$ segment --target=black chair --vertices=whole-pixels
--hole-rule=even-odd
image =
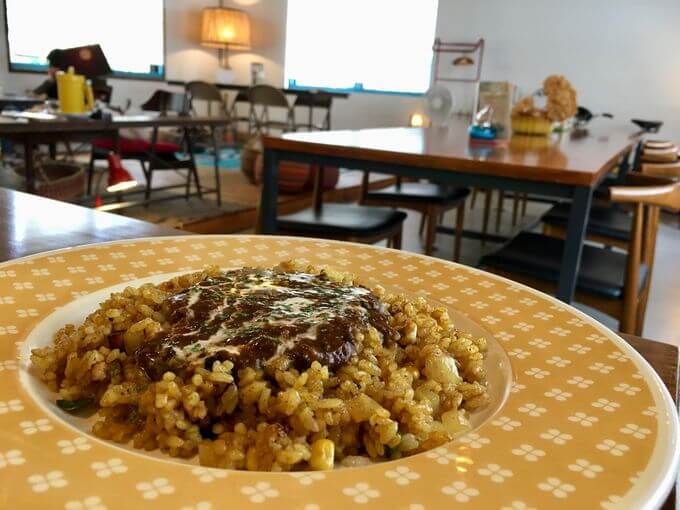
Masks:
[[[152,189],[152,180],[154,171],[167,170],[187,170],[187,175],[185,187],[185,197],[189,199],[192,179],[196,187],[197,193],[202,198],[202,192],[193,154],[193,142],[188,130],[183,128],[180,143],[159,141],[158,136],[159,129],[155,126],[152,130],[151,140],[139,138],[135,139],[121,137],[118,144],[120,159],[133,159],[140,162],[146,181],[145,200],[149,201]],[[186,94],[157,90],[147,102],[141,108],[146,111],[155,111],[163,115],[188,115],[188,99]],[[114,140],[109,138],[95,140],[92,144],[90,163],[88,169],[88,193],[91,193],[95,161],[106,159],[109,152],[116,149]],[[180,157],[181,152],[189,157]]]
[[[425,253],[430,256],[433,252],[437,226],[445,212],[453,209],[457,209],[456,224],[456,231],[454,237],[454,261],[460,261],[461,242],[465,211],[465,202],[470,193],[469,188],[458,188],[427,182],[402,182],[401,177],[397,177],[396,184],[388,187],[369,191],[368,187],[369,177],[369,172],[364,172],[360,203],[364,205],[392,207],[416,210],[422,214],[421,233],[426,220],[427,224],[425,246]]]
[[[321,92],[300,92],[297,96],[293,105],[294,112],[297,112],[298,108],[306,109],[307,119],[303,122],[295,120],[295,125],[297,130],[304,129],[308,131],[330,130],[331,124],[331,109],[333,96],[327,93]],[[321,123],[315,122],[315,111],[321,111],[322,114]]]
[[[221,195],[219,162],[220,150],[223,145],[219,142],[225,139],[226,131],[232,128],[231,117],[226,103],[220,91],[215,85],[201,81],[193,81],[186,84],[185,89],[188,95],[189,104],[192,114],[197,115],[204,112],[210,117],[214,111],[217,115],[228,119],[224,126],[205,128],[193,128],[191,134],[194,144],[205,143],[210,146],[214,155],[214,170],[215,184],[217,191],[217,203],[221,206]]]
[[[635,186],[615,186],[608,189],[612,202],[630,204],[634,209],[631,231],[626,253],[608,248],[584,244],[576,285],[576,301],[597,309],[619,320],[619,329],[625,333],[641,335],[651,282],[660,207],[668,207],[676,209],[680,207],[680,184],[668,179],[629,175],[627,181]],[[493,272],[552,294],[557,286],[565,243],[563,239],[535,233],[522,232],[497,251],[481,258],[480,266]]]
[[[259,134],[269,134],[272,129],[288,132],[296,130],[293,108],[290,105],[285,95],[280,89],[267,85],[255,85],[249,89],[249,99],[252,106],[252,112],[254,123],[255,132]],[[276,109],[283,110],[283,115],[282,119],[275,119],[270,116],[270,109]]]
[[[618,167],[616,174],[608,176],[594,192],[594,203],[590,210],[586,234],[586,238],[590,241],[610,246],[614,246],[626,250],[631,240],[633,213],[628,206],[617,204],[613,204],[608,201],[610,187],[638,181],[643,178],[636,177],[641,169],[644,142],[637,144],[631,165],[625,155]],[[542,218],[544,234],[556,237],[565,238],[571,204],[567,202],[554,205]]]
[[[397,249],[401,249],[402,231],[403,223],[407,217],[406,213],[391,208],[362,206],[354,203],[350,204],[323,204],[322,187],[324,169],[322,167],[315,173],[313,199],[313,207],[291,214],[279,216],[277,220],[277,231],[284,234],[323,238],[365,243],[375,243],[386,239],[390,247]]]
[[[632,228],[633,214],[629,211],[617,206],[596,205],[591,207],[587,225],[586,238],[590,241],[625,249],[629,245]],[[542,218],[544,234],[555,237],[565,238],[570,210],[570,206],[567,202],[553,206]]]
[[[249,100],[248,90],[238,91],[231,105],[230,111],[230,115],[234,132],[234,139],[238,141],[238,128],[241,123],[245,123],[247,127],[247,134],[248,138],[252,134],[254,127],[254,116],[253,107]],[[245,105],[247,108],[247,114],[239,114],[239,105]]]

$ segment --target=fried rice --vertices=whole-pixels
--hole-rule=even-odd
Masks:
[[[369,291],[388,318],[389,334],[368,320],[358,321],[351,329],[351,342],[343,347],[346,356],[340,362],[312,356],[301,362],[241,362],[234,356],[185,357],[182,364],[143,364],[139,353],[168,332],[177,318],[170,312],[169,303],[178,296],[227,273],[210,266],[202,271],[177,277],[158,285],[148,284],[114,293],[78,326],[67,324],[55,334],[52,345],[32,351],[31,360],[37,373],[63,404],[92,403],[98,413],[92,431],[96,436],[149,451],[159,449],[171,457],[197,458],[203,466],[264,471],[327,469],[407,456],[434,448],[469,430],[469,413],[489,403],[484,365],[486,341],[455,329],[445,308],[429,304],[425,299],[387,293],[379,286]],[[273,268],[275,274],[313,275],[340,290],[363,288],[351,275],[290,261]],[[179,355],[191,351],[174,349]]]

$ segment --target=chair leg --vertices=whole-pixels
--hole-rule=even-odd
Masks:
[[[92,193],[92,185],[94,170],[94,164],[95,160],[94,156],[94,152],[92,152],[87,172],[87,195],[91,195]]]
[[[185,200],[188,201],[189,199],[191,185],[192,173],[191,169],[189,169],[186,177],[185,186]]]
[[[152,186],[152,178],[153,170],[150,164],[149,167],[146,173],[147,174],[145,196],[145,200],[148,201],[150,197]]]
[[[622,333],[631,334],[635,334],[637,326],[636,324],[641,302],[637,296],[628,302],[624,301],[623,309],[619,318],[619,329]]]
[[[500,229],[501,215],[502,217],[504,198],[505,198],[503,190],[499,190],[497,208],[496,215],[495,232],[499,232]]]
[[[391,240],[391,247],[394,249],[401,250],[402,242],[402,226],[400,226],[398,230],[394,235]]]
[[[200,183],[199,178],[196,167],[195,166],[191,168],[190,175],[193,176],[195,185],[196,186],[197,194],[200,199],[202,199],[202,192]],[[187,195],[187,199],[189,198]]]
[[[219,146],[217,130],[213,127],[212,132],[214,151],[214,173],[217,198],[217,202],[218,206],[221,206],[221,191],[219,169]]]
[[[647,306],[648,302],[649,294],[649,286],[643,291],[638,302],[637,310],[636,314],[635,333],[636,336],[642,336],[644,327]],[[647,276],[650,278],[651,274]]]
[[[475,206],[477,196],[478,192],[478,188],[473,188],[470,202],[470,209],[473,209]]]
[[[514,228],[517,224],[519,208],[519,204],[520,198],[518,191],[514,193],[513,202],[512,221],[512,225]]]
[[[465,213],[465,203],[463,203],[458,206],[456,216],[456,230],[454,238],[454,254],[453,258],[454,262],[460,262],[461,246],[462,237],[464,225]]]
[[[521,217],[527,216],[526,215],[527,206],[528,198],[528,193],[522,193],[521,208]]]
[[[426,223],[427,215],[424,211],[423,213],[422,211],[421,216],[419,228],[419,236],[422,237]]]
[[[436,212],[429,210],[428,213],[428,217],[426,233],[425,248],[425,255],[431,255],[433,251],[436,234],[437,216]]]
[[[482,234],[483,234],[482,245],[486,244],[486,236],[488,232],[488,226],[491,206],[492,192],[491,188],[484,190],[485,194],[484,211],[483,217]]]

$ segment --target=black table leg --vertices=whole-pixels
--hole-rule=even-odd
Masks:
[[[575,189],[570,211],[564,252],[562,258],[558,289],[557,290],[557,298],[567,303],[573,300],[582,251],[592,198],[592,189],[585,187],[579,187]]]
[[[35,193],[35,176],[33,154],[34,145],[30,141],[29,139],[25,139],[23,144],[24,146],[24,163],[26,184],[26,188],[27,192],[31,193]]]
[[[263,175],[262,190],[260,208],[260,232],[264,234],[274,234],[276,230],[277,202],[278,190],[278,177],[279,167],[278,154],[272,150],[265,149],[263,159]]]

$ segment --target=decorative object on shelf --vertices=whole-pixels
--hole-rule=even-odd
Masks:
[[[494,115],[494,110],[489,104],[475,114],[473,122],[468,128],[468,132],[472,140],[479,140],[491,142],[503,136],[503,126],[498,124],[493,123]]]
[[[219,6],[204,8],[202,12],[201,33],[201,45],[209,47],[219,48],[219,56],[220,68],[218,72],[218,82],[233,82],[234,74],[228,62],[228,53],[229,49],[245,50],[250,48],[250,20],[247,13],[237,9],[225,8],[221,1]]]
[[[512,128],[514,132],[523,134],[548,136],[552,131],[555,123],[562,123],[573,117],[577,112],[577,95],[575,90],[564,76],[553,75],[546,78],[541,89],[533,95],[522,98],[515,106],[512,111]],[[534,97],[545,97],[545,107],[537,107]]]
[[[452,42],[443,42],[437,38],[434,43],[433,50],[434,55],[432,87],[441,86],[441,82],[472,84],[474,88],[474,98],[468,113],[472,115],[477,111],[481,73],[485,41],[481,39],[474,43]],[[442,54],[450,54],[457,55],[451,60],[440,58]],[[462,69],[471,69],[471,72],[463,73]],[[459,106],[463,107],[468,102],[461,102]]]
[[[493,125],[502,126],[503,131],[506,135],[510,132],[511,120],[511,113],[516,91],[516,87],[512,84],[508,82],[493,82],[485,81],[480,83],[479,92],[478,111],[483,109],[487,106],[491,107],[493,111]]]

